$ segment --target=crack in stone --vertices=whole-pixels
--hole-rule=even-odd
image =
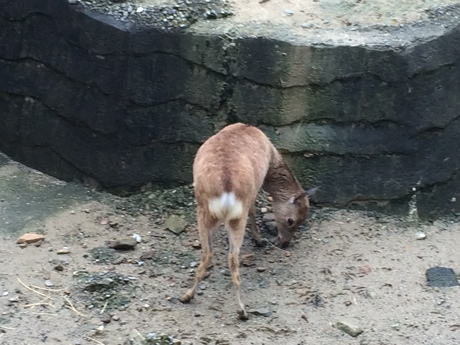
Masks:
[[[73,121],[60,114],[60,113],[47,104],[42,100],[38,97],[29,95],[25,95],[20,93],[6,92],[0,90],[0,94],[7,94],[5,95],[16,97],[20,99],[24,99],[26,97],[30,98],[37,102],[41,104],[46,108],[56,117],[65,122],[69,124],[73,127],[75,127],[86,130],[94,134],[99,135],[104,138],[113,142],[114,138],[111,137],[105,133],[99,130],[93,128],[83,121]]]

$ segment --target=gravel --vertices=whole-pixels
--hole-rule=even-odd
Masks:
[[[227,0],[173,0],[169,3],[157,4],[141,4],[129,1],[91,0],[68,0],[70,4],[83,7],[96,12],[109,15],[123,22],[142,24],[168,31],[187,28],[194,23],[200,20],[210,20],[223,18],[234,15]]]

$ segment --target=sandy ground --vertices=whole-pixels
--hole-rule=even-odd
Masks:
[[[193,265],[199,260],[200,250],[193,247],[197,238],[192,205],[177,207],[172,203],[162,208],[154,193],[123,199],[56,180],[0,156],[0,261],[2,265],[0,276],[0,344],[143,344],[129,339],[135,334],[164,333],[185,344],[409,344],[458,344],[460,340],[460,287],[436,288],[426,286],[425,270],[434,266],[449,267],[460,273],[460,225],[450,220],[439,220],[432,224],[408,224],[406,220],[358,212],[323,209],[315,209],[307,224],[287,251],[272,247],[256,248],[248,235],[241,254],[255,253],[253,266],[241,266],[244,300],[250,310],[257,310],[266,316],[252,314],[247,322],[237,320],[235,301],[226,264],[226,237],[223,231],[216,232],[214,265],[194,301],[186,306],[176,300],[188,287],[193,276]],[[139,234],[142,240],[133,250],[102,255],[108,241]],[[164,222],[173,213],[188,219],[186,230],[178,236],[165,229]],[[46,240],[38,245],[19,246],[15,241],[24,232],[42,232]],[[365,331],[355,338],[336,328],[336,323],[341,321],[353,323]],[[103,284],[88,284],[95,277],[104,277],[112,287],[98,291]],[[416,240],[416,231],[424,231],[426,239]],[[116,286],[118,276],[123,277],[121,286]]]

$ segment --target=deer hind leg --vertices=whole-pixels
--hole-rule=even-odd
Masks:
[[[245,310],[245,306],[241,299],[240,291],[240,287],[241,283],[239,272],[239,254],[241,246],[243,242],[246,223],[246,216],[242,219],[238,219],[230,220],[226,225],[229,237],[229,266],[231,273],[232,281],[235,289],[239,310],[237,311],[238,315],[241,320],[247,320],[248,316]]]
[[[250,229],[251,227],[252,236],[257,246],[262,247],[265,243],[265,242],[262,238],[260,232],[260,230],[256,222],[256,206],[254,201],[251,206],[249,211]]]
[[[194,283],[192,287],[182,296],[180,300],[184,303],[188,303],[194,296],[199,284],[202,280],[206,274],[207,269],[211,263],[213,254],[212,249],[212,234],[213,230],[217,227],[218,223],[218,219],[213,216],[202,207],[198,205],[197,210],[197,220],[200,240],[202,248],[201,260],[196,273]]]

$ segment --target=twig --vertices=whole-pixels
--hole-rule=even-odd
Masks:
[[[36,315],[45,315],[54,316],[58,316],[58,314],[57,313],[53,313],[39,312],[35,312],[32,311],[28,312],[28,313]]]
[[[31,291],[44,297],[52,299],[52,298],[47,295],[28,286],[21,281],[20,278],[17,278],[18,282],[22,285],[27,289]]]
[[[28,308],[38,306],[49,306],[55,309],[57,308],[52,304],[50,303],[46,303],[42,301],[39,302],[30,304],[21,305],[23,306],[21,307]]]
[[[86,317],[88,316],[80,312],[76,309],[72,303],[66,296],[62,296],[66,301],[69,305],[68,307],[75,312],[80,315],[84,317]]]
[[[107,298],[102,309],[100,312],[100,314],[103,314],[108,304],[108,300]]]
[[[51,292],[60,292],[64,290],[65,289],[52,289],[41,287],[36,286],[32,285],[30,286],[33,288],[43,290]]]
[[[94,342],[100,345],[104,345],[104,343],[91,337],[85,337],[85,338]]]
[[[11,327],[3,326],[0,325],[0,328],[8,330],[15,330],[16,328]]]
[[[277,249],[281,251],[285,252],[288,251],[281,248],[278,247],[269,241],[268,239],[264,238],[265,241],[272,246]]]

